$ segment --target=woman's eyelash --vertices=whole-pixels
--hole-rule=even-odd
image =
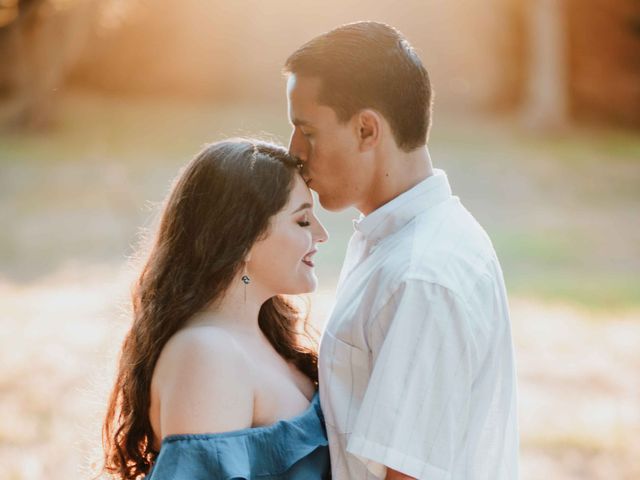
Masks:
[[[310,222],[308,221],[301,221],[297,223],[302,227],[306,227],[310,225]]]

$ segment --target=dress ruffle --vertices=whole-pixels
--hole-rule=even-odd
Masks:
[[[262,480],[277,479],[305,480],[326,479],[330,476],[328,444],[317,392],[307,410],[300,415],[288,420],[281,420],[271,425],[215,434],[190,434],[172,435],[163,439],[159,455],[150,473],[146,478],[150,480],[243,480],[258,479]]]

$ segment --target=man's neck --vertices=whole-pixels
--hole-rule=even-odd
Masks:
[[[428,150],[425,146],[409,152],[396,152],[386,156],[379,162],[380,166],[369,189],[369,193],[361,204],[357,205],[357,209],[366,216],[403,193],[409,190],[427,178],[433,175],[433,168]]]

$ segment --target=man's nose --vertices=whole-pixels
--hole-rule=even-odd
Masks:
[[[303,162],[307,161],[306,149],[304,146],[304,142],[296,128],[292,134],[290,139],[289,146],[289,152],[291,155],[296,157]]]

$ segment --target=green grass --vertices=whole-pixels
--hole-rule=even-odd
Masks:
[[[572,271],[551,271],[543,273],[531,273],[524,275],[506,273],[506,279],[511,294],[524,295],[546,301],[571,303],[601,312],[631,310],[640,306],[640,280],[637,275],[609,274],[582,275],[578,272]]]
[[[637,307],[640,303],[640,278],[636,269],[615,265],[607,265],[607,260],[611,260],[611,256],[598,256],[598,242],[586,232],[572,231],[568,229],[544,232],[502,231],[492,235],[495,247],[502,262],[509,290],[513,293],[536,297],[549,301],[561,301],[578,304],[599,310],[622,309]]]

